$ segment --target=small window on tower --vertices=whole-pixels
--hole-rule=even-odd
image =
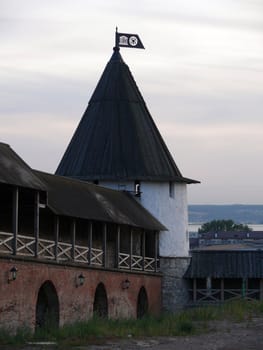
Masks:
[[[169,185],[169,196],[172,198],[174,198],[174,182],[171,182],[170,180]]]
[[[134,183],[134,188],[135,196],[140,197],[141,195],[140,185],[140,181],[137,181],[137,179]]]

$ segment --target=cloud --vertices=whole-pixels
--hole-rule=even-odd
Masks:
[[[30,166],[37,169],[47,171],[53,173],[55,170],[62,155],[61,143],[65,148],[70,140],[72,131],[75,127],[75,122],[71,120],[66,120],[60,116],[55,117],[51,115],[38,113],[38,115],[26,113],[27,114],[17,113],[8,116],[0,128],[1,134],[1,142],[4,142],[10,145],[28,164]]]
[[[262,203],[262,185],[259,180],[263,175],[263,169],[259,164],[260,159],[259,155],[263,153],[263,145],[261,141],[262,135],[262,123],[256,123],[254,124],[247,122],[245,123],[225,123],[215,126],[211,125],[207,126],[202,125],[194,127],[180,123],[175,126],[173,123],[165,125],[161,125],[161,130],[166,136],[167,142],[176,162],[184,176],[197,179],[201,181],[201,185],[196,186],[192,184],[189,188],[189,199],[190,203],[213,203],[215,197],[218,203]]]
[[[0,52],[0,125],[1,139],[9,144],[33,167],[49,171],[54,171],[81,117],[100,76],[112,52],[115,26],[121,31],[139,33],[147,50],[122,50],[121,53],[131,70],[155,121],[184,175],[202,180],[202,185],[190,186],[189,193],[190,202],[233,202],[262,202],[260,184],[257,177],[262,177],[262,166],[259,160],[262,155],[261,139],[263,100],[262,92],[263,62],[262,30],[263,24],[263,5],[262,1],[228,0],[181,1],[177,0],[144,0],[134,3],[118,0],[60,0],[56,1],[46,0],[11,0],[0,2],[0,37],[1,41]]]

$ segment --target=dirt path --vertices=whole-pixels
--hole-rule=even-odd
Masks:
[[[75,347],[73,347],[69,350],[141,350],[145,349],[158,350],[263,350],[263,318],[256,318],[246,322],[239,323],[221,322],[213,322],[208,325],[210,329],[208,333],[196,336],[168,337],[159,337],[138,339],[128,338],[124,340],[114,341],[107,341],[99,345],[90,345]],[[27,345],[20,348],[19,350],[54,350],[58,348],[55,346],[37,345]],[[15,348],[9,347],[3,348],[0,346],[0,350],[12,350]]]
[[[263,317],[246,322],[240,323],[218,322],[214,322],[209,325],[211,329],[209,333],[196,336],[170,337],[161,337],[141,339],[130,339],[119,342],[109,342],[108,344],[74,348],[74,350],[133,350],[137,349],[166,350],[246,350],[263,350]]]

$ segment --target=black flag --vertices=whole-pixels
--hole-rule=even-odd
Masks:
[[[116,47],[122,47],[133,48],[144,49],[144,47],[138,35],[137,34],[133,34],[119,33],[116,31]]]

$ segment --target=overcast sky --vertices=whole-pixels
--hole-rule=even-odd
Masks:
[[[202,185],[190,185],[188,192],[189,203],[214,204],[232,203],[263,204],[263,0],[142,0],[138,1],[114,0],[0,0],[0,140],[9,144],[31,167],[50,172],[54,172],[78,124],[101,74],[112,53],[116,24],[121,32],[138,33],[147,50],[121,49],[121,54],[130,68],[150,111],[176,162],[183,175],[201,181]]]

